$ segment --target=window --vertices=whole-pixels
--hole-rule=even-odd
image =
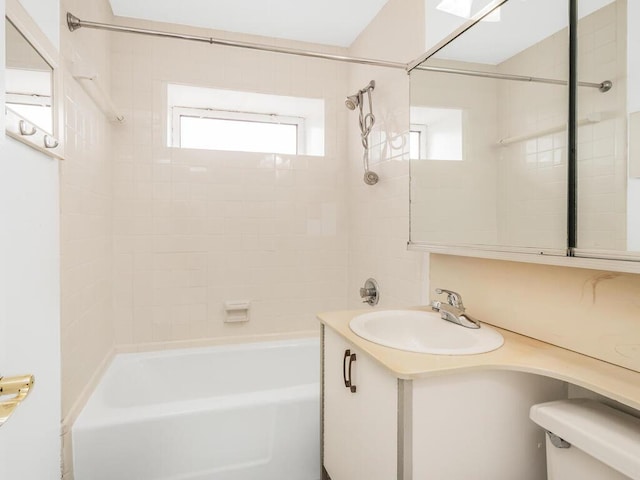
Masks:
[[[410,129],[409,136],[410,144],[409,142],[410,159],[414,160],[426,158],[426,154],[427,148],[426,144],[427,140],[427,125],[410,124]]]
[[[169,139],[169,147],[286,154],[324,155],[324,100],[204,88],[179,85],[168,85]]]
[[[304,151],[304,119],[297,117],[284,117],[276,115],[270,115],[186,108],[174,108],[174,132],[174,146],[186,148],[258,152],[265,152],[285,154],[296,154]]]
[[[411,122],[410,131],[410,159],[463,161],[463,110],[457,109],[422,107],[412,107],[410,111]]]

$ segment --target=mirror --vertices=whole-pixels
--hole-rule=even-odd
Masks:
[[[567,85],[569,74],[568,0],[515,1],[511,0],[433,55],[411,72],[410,148],[411,166],[411,243],[433,246],[452,246],[553,255],[567,255],[568,176],[567,131],[569,92]],[[455,27],[491,2],[484,0],[426,0],[427,16],[435,25]],[[585,82],[578,90],[588,92],[591,98],[602,98],[609,94],[599,92],[602,71],[584,71]],[[612,0],[581,0],[580,17],[586,17]],[[586,126],[599,120],[598,114],[583,111],[577,120]],[[427,41],[427,49],[447,35],[445,29]]]
[[[61,114],[61,109],[56,102],[60,96],[54,93],[60,84],[56,79],[57,72],[53,63],[57,57],[57,52],[29,16],[20,9],[10,4],[7,8],[7,17],[5,17],[5,39],[6,57],[5,80],[5,127],[6,135],[31,147],[53,158],[63,159],[63,148],[56,137],[57,133],[58,118]]]
[[[9,19],[5,19],[6,43],[5,98],[6,106],[25,119],[31,124],[38,127],[48,134],[53,134],[53,110],[52,106],[53,76],[53,69],[18,30]]]
[[[580,20],[578,24],[579,78],[612,78],[615,87],[605,95],[586,89],[579,89],[577,100],[578,118],[598,120],[581,126],[577,130],[578,151],[577,174],[578,204],[577,255],[592,257],[625,257],[640,260],[640,26],[640,6],[638,1],[612,0],[586,15],[582,13],[583,4],[579,2]]]
[[[411,74],[411,135],[420,147],[411,150],[411,241],[451,245],[499,247],[563,254],[566,249],[567,172],[566,135],[568,88],[562,85],[504,80],[496,76],[491,78],[414,70]],[[482,21],[425,62],[423,66],[444,67],[468,71],[553,78],[566,81],[568,77],[568,9],[566,1],[553,0],[542,2],[509,2],[493,13],[491,21]],[[455,12],[442,12],[443,2],[430,2],[437,16],[456,16]],[[557,17],[556,25],[551,24],[547,19]],[[426,140],[415,140],[424,135]]]

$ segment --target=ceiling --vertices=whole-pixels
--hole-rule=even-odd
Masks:
[[[119,16],[200,27],[218,30],[343,47],[349,47],[389,0],[139,0],[110,0],[114,15]],[[565,27],[568,19],[568,0],[510,0],[500,9],[498,21],[481,22],[438,53],[434,58],[491,64],[498,64]],[[468,17],[494,1],[492,0],[424,0],[426,16],[425,20],[426,50],[467,21]],[[579,16],[583,17],[615,0],[579,0]],[[446,5],[457,7],[466,6],[465,12],[448,9]]]
[[[436,54],[435,58],[497,65],[568,26],[568,0],[509,0],[500,10],[501,16],[500,21],[488,22],[481,22]],[[426,33],[426,51],[466,21],[468,20],[437,8],[444,0],[425,0],[427,12],[425,29]],[[578,5],[578,15],[581,19],[615,0],[579,0]],[[456,0],[471,4],[473,14],[490,3],[490,0]]]
[[[312,1],[290,0],[110,0],[114,15],[155,21],[181,24],[220,30],[344,47],[349,47],[387,2],[387,0],[328,0]]]

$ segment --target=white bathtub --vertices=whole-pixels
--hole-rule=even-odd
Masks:
[[[74,471],[76,480],[258,480],[316,480],[320,477],[319,438],[319,339],[297,340],[246,344],[182,350],[117,355],[73,426]]]

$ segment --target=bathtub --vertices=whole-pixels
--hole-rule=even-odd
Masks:
[[[319,441],[319,339],[304,339],[132,354],[120,354],[116,356],[72,427],[75,480],[272,480],[316,480],[320,478]]]

